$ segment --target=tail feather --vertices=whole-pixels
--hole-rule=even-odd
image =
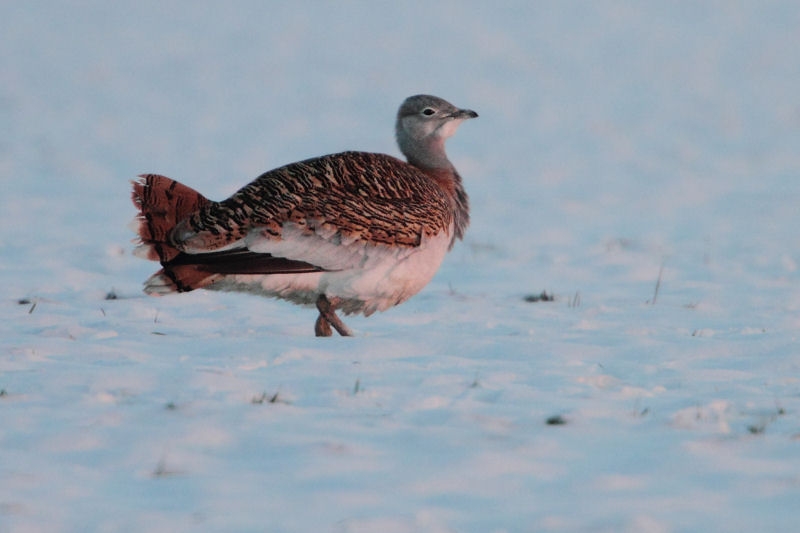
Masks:
[[[167,177],[154,174],[144,174],[132,182],[132,201],[139,211],[131,226],[137,234],[135,255],[146,259],[160,262],[164,268],[152,276],[145,283],[145,292],[152,294],[164,294],[172,292],[185,292],[214,283],[220,276],[200,269],[194,264],[172,266],[168,263],[180,255],[181,251],[170,243],[170,232],[176,224],[211,201],[193,189]]]
[[[150,260],[166,262],[177,256],[181,252],[169,243],[169,234],[174,226],[193,212],[211,202],[193,189],[167,177],[153,174],[144,174],[132,182],[133,187],[132,199],[139,212],[133,222],[140,241],[135,254]]]
[[[154,295],[162,295],[177,292],[188,292],[197,288],[208,287],[223,277],[223,275],[202,270],[202,268],[197,265],[186,264],[188,265],[168,265],[163,268],[151,276],[145,281],[144,290],[147,294]]]

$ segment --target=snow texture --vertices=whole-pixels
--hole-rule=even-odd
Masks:
[[[0,283],[0,531],[7,532],[524,532],[789,532],[800,524],[800,59],[800,5],[795,1],[553,2],[47,2],[0,3],[0,180]],[[314,311],[248,295],[202,292],[153,299],[141,294],[141,284],[157,266],[131,256],[129,180],[141,172],[161,172],[219,200],[265,170],[303,158],[350,149],[399,154],[393,139],[394,112],[406,95],[429,92],[479,112],[448,144],[472,200],[472,226],[428,287],[408,302],[383,314],[349,319],[357,338],[313,338]],[[544,290],[556,300],[535,301]]]

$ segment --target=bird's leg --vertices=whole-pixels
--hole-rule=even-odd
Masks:
[[[325,318],[321,312],[315,323],[315,335],[318,337],[328,337],[332,335],[332,332],[330,324]]]
[[[315,332],[317,336],[330,336],[332,332],[330,328],[332,326],[342,336],[353,336],[352,332],[341,320],[336,314],[335,309],[335,302],[333,303],[322,293],[318,298],[316,304],[320,314],[315,325]]]

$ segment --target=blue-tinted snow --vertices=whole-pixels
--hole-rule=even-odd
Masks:
[[[230,2],[6,2],[0,8],[0,181],[0,281],[0,531],[384,531],[567,531],[571,532],[792,531],[800,520],[800,272],[800,98],[800,9],[796,2]],[[393,114],[403,97],[429,92],[480,112],[448,144],[473,200],[473,225],[429,287],[409,302],[380,316],[348,319],[358,338],[312,338],[313,311],[275,301],[200,292],[157,300],[140,294],[141,283],[155,267],[131,256],[129,179],[141,172],[162,172],[220,199],[268,168],[345,148],[397,153],[392,136]],[[555,303],[527,303],[524,296],[554,292]],[[567,424],[546,425],[556,415]]]

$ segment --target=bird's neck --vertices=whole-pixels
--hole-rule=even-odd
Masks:
[[[445,150],[445,136],[432,135],[423,140],[412,140],[403,135],[398,135],[398,143],[409,164],[418,168],[433,179],[449,197],[453,215],[454,231],[452,245],[456,238],[461,239],[469,223],[469,204],[467,194],[463,187],[461,178],[447,157]]]
[[[461,239],[463,236],[469,224],[469,201],[468,196],[462,184],[462,179],[452,166],[448,169],[422,169],[425,173],[435,181],[447,195],[450,200],[451,209],[453,214],[454,232],[452,245],[456,238]]]
[[[400,142],[400,147],[410,164],[425,171],[442,171],[455,172],[454,167],[447,157],[445,150],[445,138],[433,135],[423,141],[418,141],[411,143],[406,143]]]

